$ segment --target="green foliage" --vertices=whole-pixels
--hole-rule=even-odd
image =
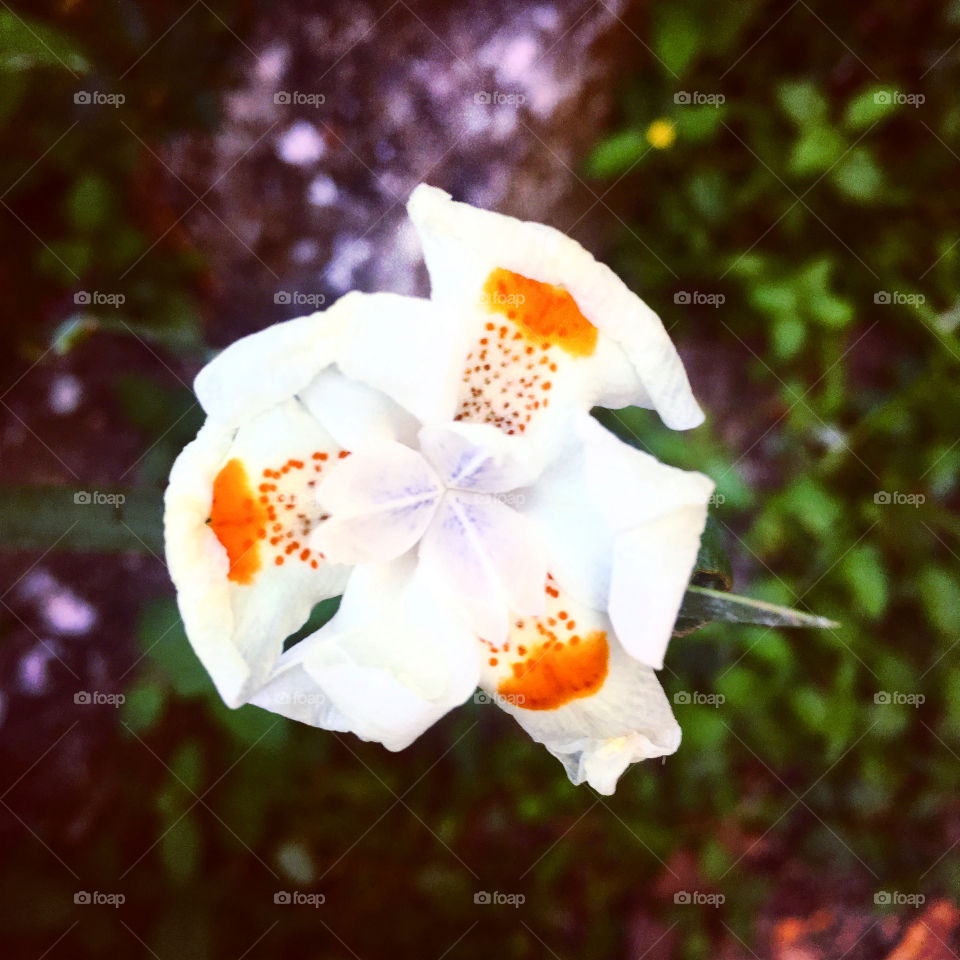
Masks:
[[[131,1],[116,8],[99,4],[46,22],[43,3],[23,13],[5,4],[0,11],[0,173],[10,238],[20,237],[5,250],[5,276],[19,279],[7,308],[12,320],[2,330],[2,346],[33,356],[53,341],[61,352],[76,344],[66,331],[133,333],[176,352],[197,354],[201,348],[198,302],[204,277],[201,258],[180,237],[169,217],[176,206],[161,185],[170,178],[156,157],[164,142],[174,135],[209,126],[215,118],[210,93],[229,82],[227,51],[234,51],[239,20],[232,0],[218,0],[177,22],[175,40],[151,46],[148,37],[162,37],[175,19],[166,5]],[[74,294],[93,291],[125,297],[122,307],[74,303]],[[131,69],[149,47],[150,69]],[[92,96],[111,98],[108,106],[89,101]]]
[[[945,23],[932,20],[921,35],[893,8],[874,8],[878,29],[915,40],[879,48],[843,10],[792,8],[768,34],[763,33],[783,10],[752,12],[733,43],[703,28],[696,43],[674,26],[676,53],[677,78],[653,62],[623,92],[622,122],[591,156],[602,156],[608,142],[637,143],[654,119],[670,120],[678,136],[672,148],[649,152],[617,188],[632,201],[617,214],[636,225],[654,254],[624,235],[616,264],[693,356],[692,383],[714,374],[728,387],[728,403],[706,411],[713,424],[677,440],[644,414],[616,413],[642,446],[670,460],[714,474],[724,499],[713,511],[737,570],[736,592],[828,616],[843,626],[794,634],[758,626],[713,624],[670,647],[668,693],[697,690],[726,698],[720,706],[677,705],[685,742],[657,796],[674,798],[687,817],[716,823],[729,808],[721,784],[732,784],[738,822],[832,873],[865,874],[837,837],[890,883],[932,894],[951,891],[958,858],[948,855],[920,881],[918,877],[944,853],[929,827],[945,831],[955,758],[950,735],[958,723],[960,497],[960,395],[958,189],[956,157],[942,146],[960,131],[954,91],[960,78],[956,59],[943,58]],[[715,875],[724,858],[714,838],[695,839],[704,878]],[[670,24],[705,23],[705,3],[681,0],[665,18]],[[785,783],[805,797],[816,817],[785,812],[778,799]],[[713,956],[716,951],[691,924],[683,941],[686,956]],[[678,290],[723,294],[720,306],[675,303]],[[675,101],[676,89],[726,95],[720,106]],[[751,877],[748,855],[724,880],[724,889],[740,889]],[[741,792],[745,775],[767,785],[770,796],[748,801]],[[749,943],[751,919],[727,904],[727,919]],[[940,66],[916,80],[915,55]],[[897,694],[924,698],[919,706],[894,701]],[[607,174],[619,178],[630,164],[620,164]],[[844,43],[864,56],[849,60]],[[667,3],[650,12],[655,25]]]

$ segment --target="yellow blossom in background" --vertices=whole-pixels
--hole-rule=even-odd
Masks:
[[[664,119],[658,119],[650,124],[646,132],[646,137],[648,141],[655,149],[662,150],[670,148],[676,140],[676,130],[674,125],[670,120]]]

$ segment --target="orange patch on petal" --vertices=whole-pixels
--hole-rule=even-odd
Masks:
[[[498,686],[498,693],[510,702],[528,710],[553,710],[576,699],[593,695],[599,690],[606,678],[609,667],[609,649],[605,631],[595,631],[573,644],[562,644],[554,639],[547,639],[545,643],[534,646],[525,660],[514,663],[512,667],[513,675],[502,680]]]
[[[210,526],[227,553],[230,564],[228,579],[240,584],[250,584],[261,565],[258,542],[259,532],[267,523],[267,511],[252,490],[247,473],[242,462],[235,458],[227,462],[214,479]]]
[[[488,277],[483,289],[484,301],[491,312],[498,312],[512,319],[529,339],[543,345],[556,345],[572,356],[583,357],[592,355],[596,347],[598,331],[583,315],[573,297],[563,288],[534,280],[498,267]]]

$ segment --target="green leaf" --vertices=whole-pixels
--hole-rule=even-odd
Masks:
[[[162,499],[158,491],[135,488],[98,489],[91,485],[83,489],[56,485],[0,486],[0,549],[29,550],[53,549],[84,552],[111,551],[149,551],[159,557],[163,554]]]
[[[692,580],[695,585],[707,587],[718,590],[729,591],[733,585],[733,575],[729,558],[724,548],[720,526],[712,514],[708,516],[705,528],[701,538],[700,547],[694,569]]]
[[[133,686],[126,691],[124,703],[121,708],[121,719],[123,724],[136,734],[144,733],[156,724],[162,714],[164,705],[164,690],[154,681],[147,681]]]
[[[689,104],[674,111],[672,117],[677,131],[678,137],[682,140],[693,142],[704,142],[713,138],[721,127],[723,121],[727,114],[726,106],[700,105]]]
[[[202,753],[199,743],[195,741],[186,741],[171,757],[168,764],[171,774],[177,782],[193,793],[199,792],[203,778],[204,762]]]
[[[178,883],[186,883],[195,875],[200,855],[203,839],[202,832],[195,817],[189,813],[163,833],[159,846],[160,857],[171,879]]]
[[[89,64],[70,38],[62,33],[36,21],[21,17],[7,9],[0,11],[0,71],[18,72],[40,66],[64,68],[74,72],[84,72],[89,70]]]
[[[842,571],[853,594],[856,604],[862,608],[868,617],[875,619],[882,615],[888,603],[888,582],[880,551],[872,544],[860,544],[850,550],[843,560]]]
[[[165,597],[148,602],[143,608],[137,628],[137,635],[141,647],[160,667],[176,693],[182,697],[201,695],[215,696],[215,690],[203,667],[189,643],[175,602]]]
[[[698,620],[757,624],[781,627],[800,627],[835,628],[841,625],[826,618],[762,601],[698,586],[689,586],[680,609],[680,616]]]
[[[867,202],[877,199],[882,193],[884,189],[883,175],[871,152],[866,147],[855,147],[844,158],[830,173],[831,181],[840,192],[854,200]]]
[[[796,355],[802,347],[806,338],[806,326],[802,320],[792,315],[785,315],[774,318],[771,328],[771,337],[774,354],[778,359],[787,360]]]
[[[811,81],[804,80],[800,81],[792,81],[781,84],[777,92],[777,98],[784,113],[796,124],[801,127],[823,123],[827,114],[827,101]]]
[[[658,6],[652,37],[655,54],[668,71],[679,76],[699,53],[702,33],[686,9],[678,5],[665,5]]]
[[[894,100],[891,88],[874,84],[856,96],[848,103],[844,116],[843,123],[848,130],[857,132],[870,126],[895,112],[898,108],[898,104]]]
[[[700,547],[691,580],[691,584],[729,592],[733,584],[732,570],[729,559],[723,546],[719,525],[711,513],[708,518],[700,543]],[[707,620],[678,616],[673,631],[673,636],[686,636],[704,626]]]
[[[260,746],[268,750],[276,750],[281,748],[288,737],[290,725],[286,718],[252,705],[246,705],[236,709],[229,708],[217,697],[211,700],[211,712],[216,720],[224,730],[241,743],[247,746]]]
[[[782,315],[791,315],[796,313],[800,307],[796,291],[791,284],[780,282],[768,282],[758,284],[750,289],[749,298],[752,305],[759,310],[776,317]]]
[[[960,630],[960,606],[957,602],[958,588],[957,580],[940,567],[929,565],[920,571],[917,580],[921,600],[929,620],[934,627],[951,639],[955,639]]]
[[[795,176],[807,176],[827,171],[841,156],[845,148],[844,138],[836,131],[829,126],[814,126],[804,130],[794,145],[788,160],[788,171]]]
[[[728,205],[728,192],[726,183],[718,171],[707,171],[693,175],[687,185],[687,192],[696,211],[703,219],[712,223],[722,222],[726,216]]]
[[[101,176],[91,174],[77,180],[67,198],[67,206],[68,216],[73,226],[79,231],[89,231],[101,226],[114,215],[114,195],[109,183]]]
[[[599,179],[606,179],[623,173],[639,160],[651,147],[639,131],[631,129],[614,135],[598,143],[594,148],[587,160],[585,165],[587,176]]]
[[[343,597],[337,596],[322,601],[314,606],[306,622],[300,629],[286,639],[284,643],[284,651],[289,649],[325,625],[336,613]]]

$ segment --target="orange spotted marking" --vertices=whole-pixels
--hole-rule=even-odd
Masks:
[[[605,631],[594,631],[574,644],[562,645],[555,639],[546,639],[544,643],[534,646],[525,659],[512,664],[512,675],[505,678],[498,684],[498,694],[529,710],[552,710],[579,698],[594,695],[603,684],[609,670],[609,649]]]
[[[583,315],[570,293],[563,288],[533,280],[502,268],[496,268],[488,277],[484,287],[485,300],[491,311],[498,312],[512,319],[527,339],[547,345],[557,345],[570,355],[580,357],[593,355],[596,347],[598,331]]]
[[[455,420],[490,424],[508,435],[524,434],[535,416],[548,408],[557,383],[549,374],[563,375],[562,367],[594,354],[599,332],[582,314],[572,296],[563,288],[533,280],[502,268],[496,268],[489,274],[480,297],[482,307],[491,314],[498,314],[499,322],[486,321],[480,337],[466,359]]]
[[[258,544],[259,532],[266,524],[267,510],[254,496],[247,473],[241,461],[235,458],[227,462],[217,475],[213,485],[213,495],[210,518],[210,526],[227,553],[230,565],[228,579],[239,584],[249,584],[261,566]]]
[[[334,451],[314,451],[305,459],[291,458],[275,469],[268,467],[262,470],[263,482],[258,482],[254,491],[242,460],[233,458],[221,469],[214,481],[210,526],[227,553],[230,564],[228,576],[231,581],[244,585],[251,584],[264,561],[258,541],[262,540],[267,562],[272,553],[275,566],[283,566],[286,560],[298,560],[316,570],[323,555],[314,556],[302,543],[318,523],[329,518],[324,514],[318,515],[310,488],[316,481],[306,479],[306,471],[312,466],[312,473],[322,473],[328,460],[334,456],[341,459],[349,456],[349,450]],[[278,521],[278,509],[281,504],[284,512],[283,522]]]

